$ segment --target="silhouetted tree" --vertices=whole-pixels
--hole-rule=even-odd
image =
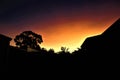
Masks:
[[[16,46],[21,48],[26,49],[29,47],[30,48],[36,49],[40,49],[39,43],[40,44],[43,42],[42,37],[42,36],[31,31],[25,31],[23,32],[19,35],[16,36],[14,40],[16,44]]]
[[[70,52],[68,51],[69,49],[70,48],[62,47],[61,47],[61,51],[64,52]]]
[[[63,47],[61,47],[61,51],[58,52],[58,54],[66,55],[71,53],[69,51],[68,52],[69,48]]]
[[[48,52],[51,53],[55,53],[54,49],[51,48],[51,50],[50,48]]]

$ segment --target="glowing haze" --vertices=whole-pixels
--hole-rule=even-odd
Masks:
[[[1,16],[0,23],[0,33],[12,37],[14,40],[14,37],[22,32],[27,30],[31,30],[36,33],[41,34],[43,38],[43,42],[41,45],[41,47],[43,47],[47,49],[53,48],[56,51],[60,51],[61,46],[69,48],[69,51],[73,51],[80,47],[86,37],[95,35],[100,34],[105,30],[115,21],[120,17],[120,11],[119,6],[120,8],[119,1],[117,0],[105,0],[107,1],[101,0],[90,0],[92,1],[86,0],[76,0],[72,1],[72,0],[68,2],[69,1],[58,0],[58,2],[53,0],[49,1],[47,0],[43,1],[35,0],[29,0],[19,1],[13,2],[15,3],[7,1],[10,3],[3,2],[3,4],[0,13],[0,18]],[[11,45],[15,45],[13,39],[11,42]]]

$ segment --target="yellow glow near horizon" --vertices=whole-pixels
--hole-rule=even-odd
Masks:
[[[36,33],[41,34],[43,39],[43,44],[42,42],[41,47],[43,47],[47,49],[47,50],[52,49],[54,49],[56,53],[57,52],[61,50],[61,47],[64,47],[69,48],[69,51],[72,52],[75,50],[77,50],[77,48],[81,48],[80,47],[84,41],[87,37],[94,36],[100,34],[110,26],[114,21],[110,21],[99,24],[96,24],[96,22],[91,22],[87,21],[85,22],[80,23],[78,22],[70,22],[62,24],[57,24],[57,23],[54,25],[42,25],[38,24],[34,25],[31,27],[30,26],[30,30],[31,30]],[[12,39],[11,44],[11,45],[15,45],[14,41]],[[40,29],[42,28],[38,26],[43,26],[43,29]],[[19,34],[18,32],[16,35]],[[23,29],[26,30],[28,29]],[[49,28],[46,28],[47,27]]]
[[[103,25],[99,25],[98,23],[97,27],[92,28],[89,24],[85,25],[84,23],[84,25],[75,23],[74,25],[68,24],[61,25],[57,26],[58,25],[54,26],[57,27],[53,30],[50,30],[48,31],[52,33],[50,33],[44,32],[39,34],[43,34],[43,39],[44,41],[41,45],[41,47],[45,47],[47,50],[51,49],[51,48],[55,50],[55,52],[61,51],[60,50],[60,49],[62,46],[65,47],[69,48],[69,51],[72,52],[78,48],[80,48],[81,44],[84,42],[85,38],[92,36],[97,35],[103,32],[104,31],[106,26],[104,27],[99,27],[101,26],[105,26]],[[40,31],[36,30],[36,32],[43,32],[41,31]],[[61,26],[63,27],[60,27]]]

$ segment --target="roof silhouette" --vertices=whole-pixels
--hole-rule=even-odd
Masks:
[[[113,35],[119,35],[120,33],[120,18],[112,24],[109,28],[102,33],[102,35],[110,36]]]
[[[120,43],[120,18],[117,20],[107,29],[100,35],[90,37],[86,38],[86,39],[82,45],[81,44],[81,49],[86,51],[90,53],[97,53],[101,52],[99,53],[103,52],[102,53],[119,51],[120,52],[119,50],[120,48],[119,49]]]
[[[4,35],[0,34],[0,40],[9,41],[13,39]]]
[[[92,63],[95,64],[99,63],[101,66],[101,64],[106,65],[115,65],[119,63],[119,59],[120,47],[119,48],[120,44],[120,18],[112,24],[109,28],[105,30],[102,34],[86,38],[84,42],[81,46],[81,49],[83,53],[87,55],[88,61],[88,63],[89,61],[91,65]]]

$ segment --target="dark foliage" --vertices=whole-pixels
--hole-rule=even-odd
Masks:
[[[27,72],[25,71],[29,72],[34,71],[32,72],[36,71],[34,72],[45,71],[49,70],[62,69],[68,69],[73,67],[74,68],[85,66],[87,63],[85,57],[86,59],[86,56],[82,56],[80,52],[78,51],[79,52],[75,54],[71,54],[67,52],[62,52],[58,54],[54,53],[54,51],[52,50],[46,51],[48,50],[42,49],[38,52],[28,52],[18,49],[20,48],[10,47],[11,49],[10,48],[10,53],[8,63],[8,71],[12,72],[16,71],[14,72],[20,72],[22,71]]]
[[[47,72],[60,71],[72,70],[79,71],[77,70],[81,71],[83,68],[84,72],[86,70],[101,70],[105,69],[116,70],[119,68],[119,57],[120,49],[118,46],[120,45],[120,41],[119,37],[115,37],[116,34],[118,36],[119,31],[115,29],[117,29],[117,27],[120,27],[120,19],[110,27],[107,31],[100,35],[87,38],[82,45],[80,49],[79,47],[78,50],[73,51],[75,52],[70,53],[66,47],[61,47],[61,51],[57,53],[55,53],[53,49],[51,49],[48,51],[44,48],[41,49],[37,52],[27,52],[26,50],[16,47],[9,46],[9,42],[11,39],[7,37],[3,36],[1,37],[9,39],[4,43],[0,43],[2,47],[0,47],[0,51],[1,55],[0,54],[1,62],[3,66],[1,67],[2,71],[7,72]],[[40,44],[42,41],[42,37],[30,31],[26,31],[17,36],[16,36],[15,40],[17,45],[20,45],[21,48],[23,43],[26,47],[28,45],[32,48],[37,48],[32,46],[36,46],[36,42],[34,44],[32,41],[33,39],[31,38],[34,38],[29,36],[34,35],[36,41],[36,38],[39,38],[38,41]],[[4,42],[3,38],[2,40],[1,38],[0,40]],[[113,67],[114,66],[116,67]]]
[[[14,40],[17,46],[21,48],[26,49],[29,47],[34,49],[38,49],[38,51],[40,47],[39,47],[38,43],[41,44],[43,42],[42,37],[42,36],[35,33],[31,31],[25,31],[23,32],[19,35],[16,36]]]

